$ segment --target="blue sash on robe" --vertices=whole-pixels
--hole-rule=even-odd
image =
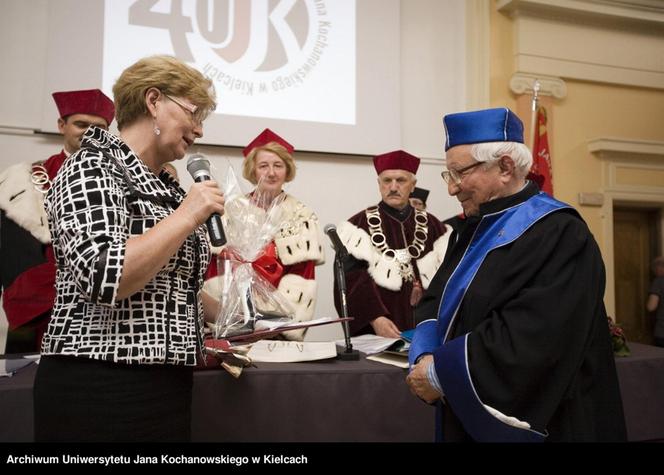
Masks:
[[[482,441],[526,442],[543,440],[545,435],[529,429],[519,429],[502,422],[487,411],[477,394],[471,381],[467,355],[467,334],[448,342],[449,334],[466,291],[486,257],[493,250],[512,243],[535,223],[552,212],[571,207],[541,192],[522,203],[493,214],[485,215],[481,220],[464,255],[450,277],[443,292],[437,320],[427,320],[417,326],[409,352],[409,361],[412,366],[420,356],[443,346],[445,364],[435,367],[446,398],[463,424],[465,429],[475,440]]]

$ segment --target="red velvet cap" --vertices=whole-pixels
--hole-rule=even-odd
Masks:
[[[261,147],[266,145],[271,142],[275,142],[283,146],[287,150],[289,154],[292,154],[294,150],[293,146],[268,128],[266,128],[263,132],[256,137],[251,143],[244,148],[243,154],[246,158],[251,152],[254,148]]]
[[[61,118],[74,114],[88,114],[103,118],[110,125],[114,118],[115,110],[113,101],[109,98],[99,89],[92,89],[90,90],[66,91],[52,93],[52,95],[58,109]]]
[[[399,150],[375,156],[373,160],[376,171],[379,174],[386,170],[395,169],[405,170],[410,172],[416,174],[420,161],[420,159],[402,150]]]

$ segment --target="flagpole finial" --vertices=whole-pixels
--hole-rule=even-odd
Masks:
[[[537,128],[536,118],[538,106],[538,97],[541,85],[539,80],[536,76],[533,81],[532,90],[531,115],[530,128],[532,149],[534,150],[536,144]]]
[[[537,107],[539,91],[540,91],[541,85],[539,79],[535,78],[532,89],[533,93],[532,100],[532,111],[536,111]]]

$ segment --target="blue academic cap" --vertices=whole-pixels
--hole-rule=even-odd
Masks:
[[[445,151],[457,145],[471,144],[487,142],[500,142],[504,141],[524,143],[523,134],[523,123],[512,111],[506,108],[496,108],[451,114],[445,116],[443,120],[446,136]]]

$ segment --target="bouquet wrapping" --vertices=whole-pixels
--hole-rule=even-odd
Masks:
[[[283,272],[283,268],[277,256],[274,238],[281,226],[282,217],[280,204],[283,200],[283,193],[272,200],[261,191],[260,183],[252,194],[244,194],[232,169],[226,174],[225,193],[226,200],[224,222],[227,244],[219,255],[217,265],[219,276],[217,291],[220,303],[219,310],[213,329],[213,337],[224,338],[241,334],[251,333],[260,328],[260,322],[264,320],[290,322],[296,313],[287,300],[276,288]]]

